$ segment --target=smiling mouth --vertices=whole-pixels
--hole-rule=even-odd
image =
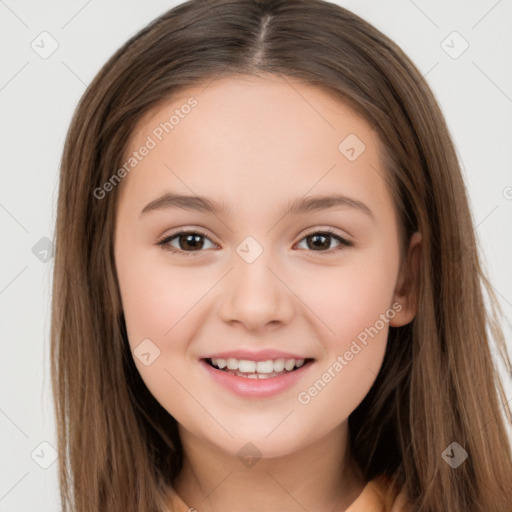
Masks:
[[[231,374],[236,376],[253,379],[267,379],[284,375],[291,373],[311,363],[315,360],[310,358],[297,360],[292,359],[288,360],[285,360],[286,367],[283,367],[283,363],[276,362],[275,366],[268,364],[259,367],[260,371],[256,369],[253,371],[241,371],[238,367],[238,363],[233,364],[233,362],[223,360],[219,360],[215,358],[208,358],[203,360],[216,370]],[[241,368],[244,369],[243,363]],[[232,368],[228,368],[228,366],[232,366]]]

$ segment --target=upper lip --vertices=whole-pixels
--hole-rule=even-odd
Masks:
[[[237,350],[220,352],[203,357],[202,359],[220,358],[225,359],[232,358],[240,360],[262,361],[278,359],[312,359],[305,356],[289,353],[274,349],[268,349],[255,352],[249,350],[239,349]]]

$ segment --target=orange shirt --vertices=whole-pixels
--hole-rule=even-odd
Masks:
[[[393,494],[389,484],[389,480],[384,476],[379,476],[368,482],[361,493],[345,512],[400,512],[403,498],[399,496],[393,501]],[[175,491],[171,489],[170,494],[170,505],[169,512],[201,512],[187,505]]]

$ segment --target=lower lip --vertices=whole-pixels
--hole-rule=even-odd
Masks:
[[[225,371],[214,368],[205,360],[201,360],[200,362],[214,381],[220,384],[236,394],[248,398],[262,398],[274,396],[290,388],[306,374],[314,360],[309,360],[302,366],[294,371],[288,372],[282,375],[266,379],[252,379],[231,374]]]

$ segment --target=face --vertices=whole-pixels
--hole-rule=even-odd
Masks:
[[[115,260],[130,346],[136,365],[146,385],[163,407],[177,419],[181,430],[222,452],[234,455],[249,440],[270,457],[293,452],[328,435],[341,426],[369,391],[383,360],[389,326],[407,324],[414,314],[397,290],[401,278],[398,227],[395,209],[379,154],[379,140],[367,123],[347,106],[318,89],[289,79],[264,76],[221,79],[183,92],[149,112],[134,131],[125,160],[138,159],[121,183],[115,230]],[[245,378],[212,368],[204,359],[221,355],[250,361],[244,371],[254,371],[252,361],[304,359],[306,364],[284,375],[262,379]]]

